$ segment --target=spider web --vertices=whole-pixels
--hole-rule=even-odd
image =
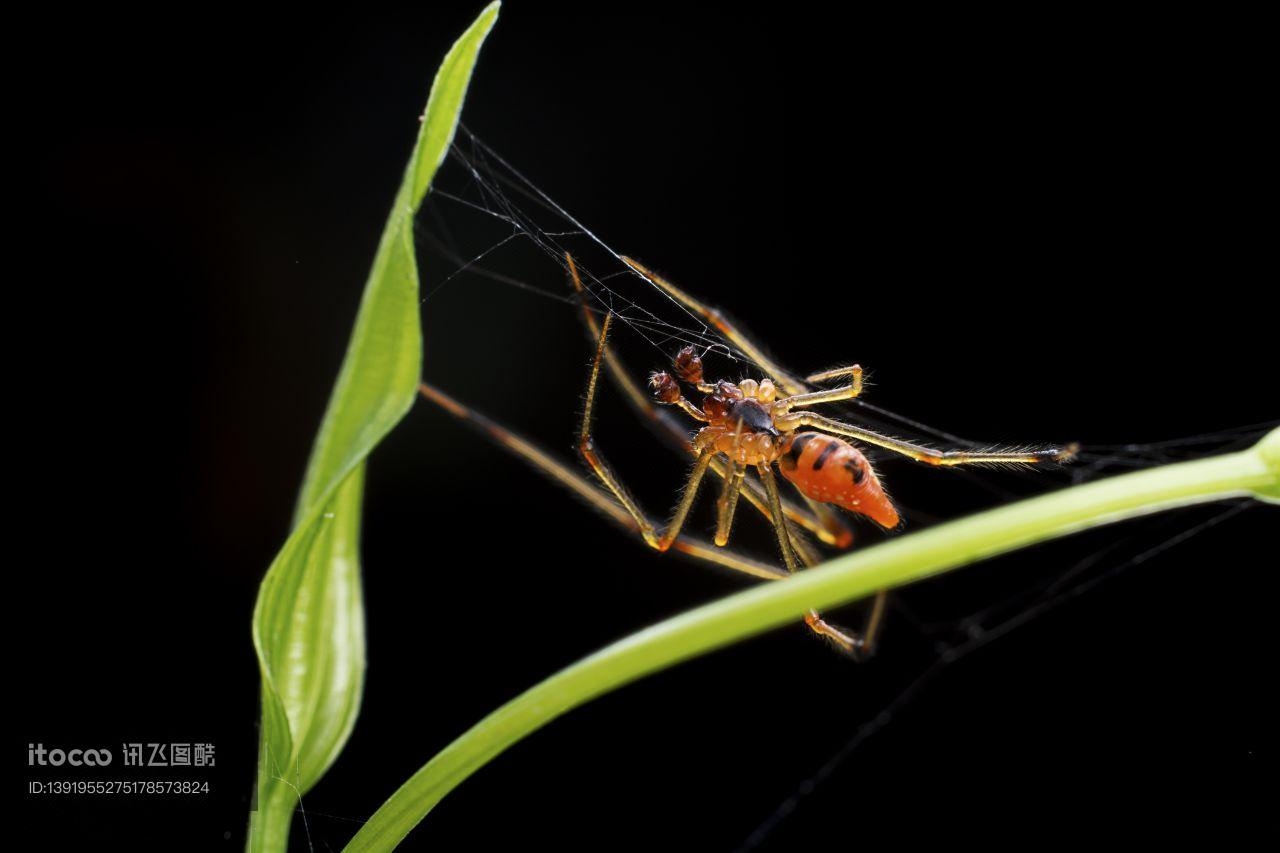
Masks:
[[[717,333],[704,320],[627,266],[622,255],[475,135],[462,126],[415,229],[420,249],[436,270],[422,299],[425,304],[466,280],[488,280],[563,306],[566,312],[578,312],[580,303],[569,287],[566,253],[572,253],[586,289],[585,306],[600,317],[612,313],[616,327],[652,350],[650,362],[665,365],[676,347],[692,345],[705,357],[722,358],[744,374],[763,374],[762,366]],[[757,849],[822,784],[832,778],[860,747],[892,723],[896,715],[947,668],[1120,575],[1248,512],[1256,503],[1242,499],[1130,523],[1065,566],[1060,562],[1026,578],[1023,588],[997,601],[982,601],[960,616],[939,620],[917,615],[901,600],[892,605],[897,619],[911,623],[932,648],[928,660],[882,710],[857,728],[850,740],[807,778],[747,838],[740,850]],[[1226,430],[1147,443],[1086,447],[1074,465],[1056,470],[1018,471],[955,470],[955,476],[991,504],[1005,502],[1058,485],[1240,449],[1251,444],[1277,423],[1259,423]],[[843,404],[845,415],[861,424],[922,443],[972,449],[988,447],[860,399]],[[516,253],[538,257],[542,272],[533,276],[508,273],[510,257]],[[939,514],[896,501],[912,524],[936,521]],[[873,449],[867,454],[874,459],[886,453]]]
[[[495,282],[577,309],[581,303],[568,287],[569,266],[565,256],[571,253],[586,291],[585,307],[600,318],[612,313],[616,330],[623,327],[654,351],[648,363],[666,365],[676,348],[692,345],[704,359],[714,356],[724,359],[741,376],[764,376],[768,371],[690,310],[630,267],[619,253],[463,125],[424,207],[416,230],[420,251],[436,260],[434,282],[421,298],[424,304],[460,282],[477,279]],[[857,422],[921,442],[965,449],[991,449],[991,444],[970,440],[858,398],[836,406],[855,413]],[[1143,453],[1156,453],[1156,445],[1133,445],[1122,448],[1090,448],[1090,469],[1076,467],[1073,479],[1079,481],[1113,466],[1132,467]],[[504,261],[517,254],[527,255],[531,250],[546,265],[536,281],[504,272]],[[974,485],[1008,501],[1018,493],[996,489],[989,477],[970,477]],[[1160,457],[1148,455],[1144,464],[1158,464]],[[872,447],[868,455],[874,458],[887,453]],[[1168,442],[1168,450],[1176,455],[1179,442]],[[959,468],[957,476],[969,476],[972,471]],[[1043,481],[1043,473],[1037,470],[1032,479]]]
[[[570,273],[565,253],[571,253],[585,287],[587,308],[602,316],[608,312],[666,358],[673,348],[691,344],[705,355],[715,351],[735,362],[751,363],[750,359],[707,326],[701,319],[626,265],[622,256],[463,126],[451,150],[449,165],[433,187],[424,217],[439,228],[418,227],[418,238],[454,265],[454,269],[424,294],[424,303],[465,274],[480,276],[575,306],[579,301],[564,287]],[[560,277],[548,276],[555,285],[536,284],[503,274],[487,265],[514,242],[532,247],[561,269]],[[495,239],[481,236],[484,247],[470,256],[460,245],[442,209],[447,205],[472,213],[507,233]]]
[[[633,358],[636,364],[667,365],[676,347],[693,346],[702,355],[723,358],[742,376],[764,376],[768,371],[687,308],[630,267],[620,253],[463,125],[415,228],[421,251],[436,260],[432,284],[421,298],[424,304],[469,278],[495,282],[577,310],[581,304],[570,288],[567,255],[571,253],[586,291],[585,307],[599,318],[613,314],[616,346],[620,326],[653,350],[647,363]],[[1056,482],[1084,483],[1103,475],[1156,466],[1249,445],[1279,422],[1254,423],[1226,430],[1153,442],[1086,446],[1069,468],[1006,467],[997,480],[988,469],[963,467],[947,471],[997,500],[1013,500],[1025,492],[1009,483],[1034,484],[1037,491]],[[860,398],[837,404],[833,410],[861,423],[920,443],[962,449],[992,449],[989,443],[971,440]],[[504,256],[531,251],[546,265],[535,280],[504,272]],[[877,448],[863,448],[871,458],[895,458],[893,453]],[[906,507],[920,521],[937,521],[937,517]]]

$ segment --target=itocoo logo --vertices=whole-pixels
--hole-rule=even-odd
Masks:
[[[110,751],[105,749],[73,749],[65,751],[60,749],[46,750],[43,744],[29,744],[29,766],[61,766],[65,764],[73,766],[102,766],[109,765],[112,761],[112,755]]]

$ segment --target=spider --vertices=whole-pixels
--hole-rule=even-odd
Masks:
[[[852,546],[852,530],[831,506],[865,517],[886,530],[899,526],[899,514],[865,455],[846,438],[880,447],[929,465],[1024,465],[1070,461],[1079,449],[1076,444],[1019,451],[939,450],[898,439],[810,411],[811,407],[854,399],[863,391],[862,367],[854,365],[811,375],[801,381],[790,376],[721,315],[634,260],[621,258],[630,268],[702,318],[763,371],[761,379],[707,381],[701,359],[691,346],[677,351],[670,371],[653,372],[648,378],[648,393],[621,365],[608,341],[614,314],[608,313],[601,324],[587,305],[585,288],[573,257],[566,252],[566,264],[587,328],[596,342],[578,440],[578,453],[596,478],[591,481],[522,438],[424,382],[420,393],[453,415],[471,423],[543,473],[580,495],[605,515],[659,552],[673,550],[763,579],[779,579],[821,561],[810,537],[842,550]],[[634,407],[696,460],[674,513],[665,527],[653,522],[603,457],[592,431],[602,366]],[[785,571],[726,549],[739,500],[742,496],[772,523]],[[837,627],[812,610],[805,617],[806,626],[856,660],[872,655],[885,612],[886,593],[882,590],[873,600],[860,633]],[[708,470],[722,478],[714,546],[682,532]],[[802,496],[804,506],[783,498],[773,468]],[[704,425],[691,437],[685,422],[669,417],[671,408]],[[703,395],[699,404],[684,395],[682,384]]]

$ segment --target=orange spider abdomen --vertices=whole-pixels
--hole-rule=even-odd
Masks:
[[[852,512],[864,515],[887,529],[899,524],[899,515],[864,455],[850,444],[836,437],[814,432],[802,432],[785,437],[777,462],[782,475],[808,497],[814,500],[835,505]]]

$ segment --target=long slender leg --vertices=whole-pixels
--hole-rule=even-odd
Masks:
[[[859,659],[864,660],[872,656],[878,647],[879,636],[883,625],[885,612],[887,608],[888,594],[886,590],[881,590],[875,595],[865,621],[861,639],[862,643],[858,653]]]
[[[687,308],[700,316],[752,361],[756,363],[786,394],[793,395],[805,393],[808,389],[771,359],[753,342],[741,332],[718,311],[704,304],[633,259],[623,256],[622,260],[635,271]]]
[[[633,517],[646,543],[657,550],[666,551],[678,536],[696,496],[697,490],[714,454],[710,446],[699,449],[697,460],[674,516],[661,534],[651,523],[597,449],[591,432],[594,414],[594,406],[608,333],[614,315],[608,314],[605,320],[589,380],[585,407],[583,415],[578,449],[581,456],[604,485]]]
[[[687,431],[684,424],[666,410],[653,404],[650,398],[621,363],[612,346],[606,345],[604,357],[606,366],[613,381],[622,391],[634,408],[669,434],[681,446],[687,450],[691,449]],[[583,284],[575,261],[572,255],[566,251],[565,257],[572,284],[577,295],[580,312],[593,342],[598,346],[601,335],[600,326],[586,299],[587,292]]]
[[[724,489],[718,504],[718,516],[717,529],[714,542],[719,546],[725,546],[729,539],[730,533],[743,478],[745,474],[745,467],[740,463],[736,463],[729,478],[725,480]],[[777,510],[781,515],[781,506]]]
[[[804,381],[808,384],[820,384],[846,376],[851,378],[850,384],[856,387],[858,393],[862,389],[862,368],[858,365],[850,365],[812,374],[806,377]]]
[[[1034,464],[1052,461],[1057,462],[1069,461],[1079,450],[1075,443],[1062,447],[1052,447],[1023,451],[944,451],[918,445],[826,417],[817,413],[805,411],[775,416],[775,425],[779,430],[790,431],[806,427],[814,428],[838,435],[849,437],[893,451],[923,463],[935,466]]]
[[[816,610],[810,610],[805,617],[806,625],[816,633],[833,641],[844,651],[858,660],[864,660],[871,655],[883,618],[887,594],[882,590],[874,598],[863,635],[859,637],[850,635],[825,621]],[[762,463],[757,466],[771,505],[775,510],[773,518],[775,531],[785,564],[789,572],[794,573],[800,569],[784,517],[776,509],[780,503],[776,481],[769,463]]]
[[[791,537],[781,516],[775,512],[780,503],[780,498],[775,478],[769,463],[759,463],[757,467],[772,509],[776,509],[772,519],[780,550],[788,572],[794,573],[801,569],[793,549]]]
[[[426,383],[418,386],[422,396],[478,430],[541,473],[577,495],[619,527],[633,534],[641,533],[641,527],[630,512],[606,494],[593,482],[520,436],[513,433]],[[774,566],[682,534],[671,544],[671,549],[703,561],[711,563],[764,580],[784,579],[788,575]]]
[[[675,446],[695,456],[686,425],[662,407],[656,406],[622,363],[611,345],[605,344],[605,366],[614,384],[621,389],[630,404]],[[852,530],[838,516],[821,506],[810,505],[812,512],[808,513],[785,499],[782,506],[787,517],[826,544],[842,549],[848,548],[853,542]],[[585,300],[586,292],[574,258],[566,251],[565,258],[572,284],[579,297],[579,304],[583,322],[597,346],[600,338],[600,325]],[[760,485],[747,477],[743,482],[744,496],[763,516],[768,517],[767,500]],[[717,457],[711,462],[711,469],[723,479],[728,477],[732,470],[729,464]]]
[[[803,407],[846,400],[858,397],[863,390],[863,370],[858,364],[824,372],[807,377],[806,382],[820,382],[832,379],[849,377],[848,383],[835,388],[793,395],[777,402],[788,410],[793,407]]]

